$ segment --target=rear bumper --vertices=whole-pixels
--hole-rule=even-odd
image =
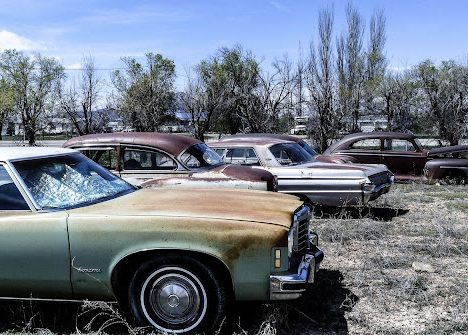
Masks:
[[[313,244],[309,251],[304,255],[296,273],[287,273],[276,275],[270,275],[270,300],[292,300],[300,297],[307,288],[307,284],[315,282],[315,277],[316,273],[319,269],[320,264],[324,256],[323,252],[315,246]]]

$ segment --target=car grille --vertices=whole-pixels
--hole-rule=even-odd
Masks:
[[[293,249],[296,253],[301,254],[305,253],[309,247],[309,228],[310,214],[310,210],[308,206],[304,205],[295,213],[294,218],[293,229],[295,229],[294,234],[294,240]]]
[[[376,185],[380,185],[384,184],[391,183],[391,178],[392,174],[388,171],[384,171],[373,175],[371,175],[368,177],[372,184]]]

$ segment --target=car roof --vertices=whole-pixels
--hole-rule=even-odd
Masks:
[[[165,133],[143,132],[121,132],[119,133],[109,133],[85,135],[68,140],[63,146],[72,148],[110,144],[137,145],[155,148],[162,150],[174,156],[177,156],[186,149],[195,144],[204,143],[192,137]]]
[[[267,138],[283,140],[290,141],[298,142],[302,141],[302,139],[298,137],[290,135],[284,134],[261,133],[260,133],[238,133],[240,134],[229,135],[225,136],[220,139],[220,141],[232,141],[237,140],[243,138]]]
[[[342,138],[342,140],[353,139],[378,138],[382,138],[401,139],[411,139],[415,138],[415,135],[410,133],[394,132],[360,132],[358,133],[354,133],[347,135]]]
[[[284,140],[280,139],[267,137],[257,137],[247,138],[241,137],[243,138],[235,139],[234,138],[224,141],[215,141],[206,143],[210,146],[217,147],[232,147],[253,146],[268,146],[276,144],[287,143],[298,143],[295,141]]]
[[[76,151],[71,149],[58,148],[52,147],[4,147],[0,149],[0,161],[5,161],[21,159],[36,158],[40,157],[58,155],[65,154],[76,153]]]
[[[325,150],[324,154],[330,154],[334,152],[337,148],[347,147],[347,145],[358,140],[367,139],[397,139],[410,140],[415,138],[415,135],[410,133],[393,132],[387,131],[389,132],[363,132],[353,133],[345,136],[341,139],[334,143],[326,150]]]

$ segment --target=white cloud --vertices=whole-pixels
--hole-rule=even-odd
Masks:
[[[188,20],[192,17],[190,14],[176,10],[167,10],[148,7],[135,7],[127,10],[115,9],[97,10],[93,11],[91,15],[82,18],[83,21],[96,22],[103,24],[133,24],[145,22],[154,22],[155,20],[161,22],[183,22]]]
[[[270,5],[277,9],[279,11],[285,13],[290,13],[290,9],[286,6],[276,1],[269,1]]]
[[[0,30],[0,50],[10,49],[14,49],[24,51],[29,51],[44,50],[46,49],[44,45],[40,43],[35,42],[27,38],[18,35],[12,32],[5,30]]]

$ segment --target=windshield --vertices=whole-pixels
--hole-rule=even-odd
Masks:
[[[36,202],[43,209],[68,209],[91,204],[107,200],[132,192],[135,188],[87,158],[80,154],[73,154],[32,160],[18,161],[13,164]]]
[[[313,157],[317,156],[317,152],[308,144],[303,140],[302,140],[297,143],[303,148],[301,149],[303,149]]]
[[[280,165],[293,165],[300,164],[308,162],[313,161],[313,157],[298,144],[296,143],[286,143],[282,144],[277,144],[269,148],[270,151],[274,156]]]
[[[204,143],[199,143],[189,147],[182,155],[181,153],[180,159],[184,165],[191,169],[207,168],[214,167],[224,164],[224,163],[221,157]]]

